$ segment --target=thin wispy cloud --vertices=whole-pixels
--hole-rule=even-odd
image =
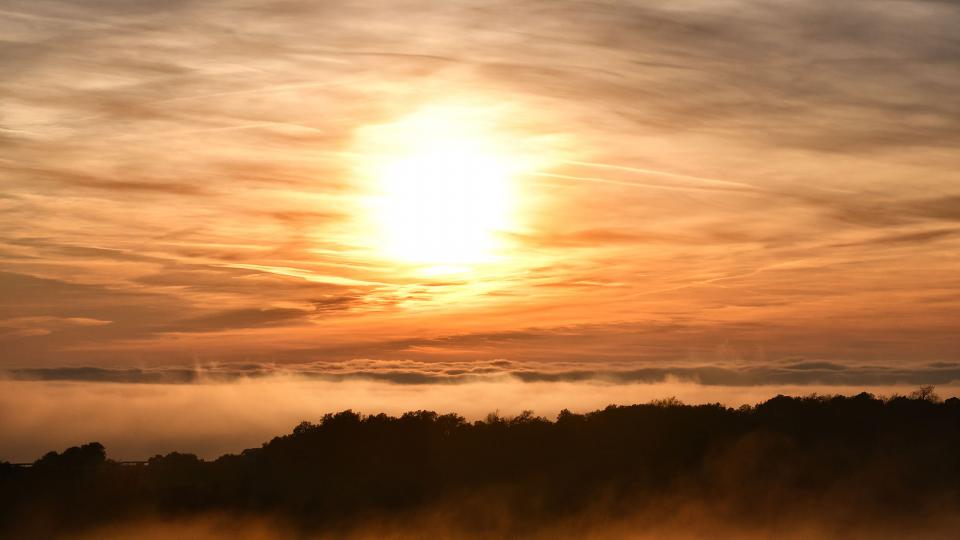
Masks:
[[[562,372],[593,377],[686,377],[748,385],[760,381],[840,383],[944,382],[952,371],[925,367],[958,358],[960,223],[960,143],[959,8],[954,2],[684,2],[661,7],[639,2],[525,2],[511,5],[476,2],[201,2],[13,0],[0,9],[0,182],[0,348],[0,367],[44,377],[62,368],[159,369],[223,362],[287,363],[382,361],[576,363]],[[516,176],[522,217],[495,238],[504,248],[497,263],[432,272],[383,255],[366,216],[372,203],[363,166],[382,157],[369,133],[438,106],[467,111],[463,117],[488,127],[532,164]],[[784,370],[782,361],[802,357],[845,368],[808,371]],[[555,371],[538,368],[507,375],[535,380]]]

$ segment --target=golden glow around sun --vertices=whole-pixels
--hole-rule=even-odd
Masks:
[[[513,228],[517,194],[516,178],[520,163],[496,138],[489,120],[473,111],[447,107],[436,107],[419,111],[394,123],[367,127],[362,135],[367,157],[364,167],[371,186],[371,195],[368,201],[379,252],[393,260],[430,267],[438,270],[494,261],[503,256],[503,233]]]

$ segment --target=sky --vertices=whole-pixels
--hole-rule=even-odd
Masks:
[[[645,384],[681,382],[724,387],[949,385],[960,373],[960,3],[936,0],[587,2],[547,1],[385,1],[5,0],[0,9],[0,370],[13,381],[181,385],[277,376],[421,386],[483,382]]]

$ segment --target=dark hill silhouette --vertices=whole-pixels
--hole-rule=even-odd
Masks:
[[[830,516],[842,511],[846,523],[905,523],[934,511],[960,514],[960,399],[938,400],[929,388],[908,396],[882,400],[870,395],[795,398],[779,396],[754,407],[728,408],[718,405],[684,405],[672,399],[644,405],[615,406],[582,415],[563,410],[554,422],[527,412],[509,419],[492,414],[485,420],[471,423],[456,415],[417,410],[395,418],[384,414],[364,416],[348,411],[325,415],[318,423],[302,422],[290,434],[275,438],[261,447],[207,461],[177,451],[139,464],[122,464],[108,459],[98,442],[46,454],[27,468],[0,463],[0,536],[12,538],[44,538],[147,516],[171,518],[223,513],[241,516],[275,515],[303,531],[347,530],[371,518],[406,516],[442,503],[454,509],[462,526],[480,532],[492,522],[490,501],[496,501],[497,515],[508,514],[511,537],[518,537],[551,520],[587,511],[615,518],[665,500],[695,500],[740,523],[758,523],[808,515]]]

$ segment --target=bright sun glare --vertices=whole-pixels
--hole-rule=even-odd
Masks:
[[[452,108],[425,109],[394,123],[368,127],[365,143],[375,151],[367,166],[373,185],[372,212],[378,233],[378,249],[385,255],[395,260],[439,269],[495,261],[502,255],[502,233],[511,227],[515,201],[514,179],[517,169],[517,160],[501,146],[489,129],[489,120],[478,119],[471,112]]]

